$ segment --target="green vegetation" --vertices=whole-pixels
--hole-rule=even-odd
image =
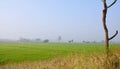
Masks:
[[[90,55],[95,54],[99,55],[100,53],[101,55],[105,53],[104,52],[105,46],[102,44],[83,44],[75,43],[71,44],[65,43],[0,43],[0,64],[14,63],[23,62],[39,61],[54,59],[54,58],[59,57],[66,56],[72,54],[77,54],[75,53],[79,54]],[[110,49],[111,47],[111,52],[115,51],[120,52],[120,44],[111,44]]]

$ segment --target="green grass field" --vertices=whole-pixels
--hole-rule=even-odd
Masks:
[[[65,43],[0,43],[0,64],[16,63],[23,62],[41,61],[46,60],[50,60],[55,58],[58,57],[66,56],[72,54],[82,54],[86,55],[99,54],[101,55],[105,53],[104,49],[105,50],[104,44],[84,44],[80,43],[82,44],[76,43],[71,44]],[[116,51],[120,52],[120,44],[111,44],[110,47],[111,51],[110,49],[111,52]]]

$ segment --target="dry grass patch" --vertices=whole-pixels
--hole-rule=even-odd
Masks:
[[[0,69],[106,69],[105,66],[106,68],[105,61],[105,57],[104,55],[98,56],[100,55],[95,55],[89,56],[91,55],[87,56],[89,55],[69,55],[71,56],[57,58],[53,60],[49,61],[39,62],[28,63],[12,64],[8,64],[0,66]],[[110,58],[108,59],[109,61],[107,63],[107,68],[112,69],[120,69],[120,53],[117,53],[113,55],[110,55]]]

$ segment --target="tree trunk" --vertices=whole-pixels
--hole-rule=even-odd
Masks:
[[[108,57],[109,49],[109,37],[108,30],[106,24],[106,19],[107,11],[107,7],[106,0],[104,0],[104,7],[103,12],[103,16],[102,20],[105,33],[105,40],[106,46],[105,50],[106,48],[106,53]]]

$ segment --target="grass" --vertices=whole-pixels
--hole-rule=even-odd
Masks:
[[[0,64],[16,63],[25,62],[41,61],[44,61],[53,59],[57,57],[61,57],[66,56],[72,54],[77,54],[75,53],[80,54],[88,55],[97,54],[102,54],[100,55],[104,54],[104,45],[102,44],[80,44],[78,43],[74,44],[76,43],[71,44],[65,43],[0,43]],[[120,45],[118,44],[111,44],[111,52],[118,50],[116,51],[120,52]]]
[[[96,63],[99,67],[103,66],[104,60],[103,60],[105,53],[105,48],[103,44],[90,44],[92,43],[87,44],[73,43],[74,44],[64,43],[0,43],[0,68],[3,67],[5,69],[10,69],[12,67],[11,69],[17,69],[20,65],[20,68],[19,69],[22,69],[21,66],[24,69],[38,69],[37,68],[34,67],[41,67],[39,69],[65,69],[67,67],[69,69],[86,69],[86,64],[87,65],[90,64],[87,67],[94,67],[90,69],[97,69],[95,65]],[[110,50],[111,54],[114,53],[120,53],[120,44],[110,44]],[[118,60],[120,60],[120,54],[118,55],[117,56]],[[65,67],[60,65],[64,65],[65,63]],[[44,68],[47,66],[48,66],[48,68]],[[99,68],[102,69],[104,68]],[[75,59],[75,63],[74,61]],[[27,68],[26,67],[27,64]],[[100,65],[101,64],[103,65]],[[14,68],[15,67],[17,68]],[[64,68],[61,68],[62,67]],[[82,67],[84,68],[81,68]]]
[[[66,57],[55,58],[55,59],[48,61],[38,62],[40,61],[32,62],[28,63],[28,62],[16,64],[7,64],[0,67],[0,69],[120,69],[120,53],[115,53],[115,54],[110,56],[108,63],[107,61],[107,65],[106,67],[105,61],[105,57],[104,55],[100,56],[102,55],[88,55],[90,56],[86,55],[82,55],[74,54],[73,56],[73,54]]]

